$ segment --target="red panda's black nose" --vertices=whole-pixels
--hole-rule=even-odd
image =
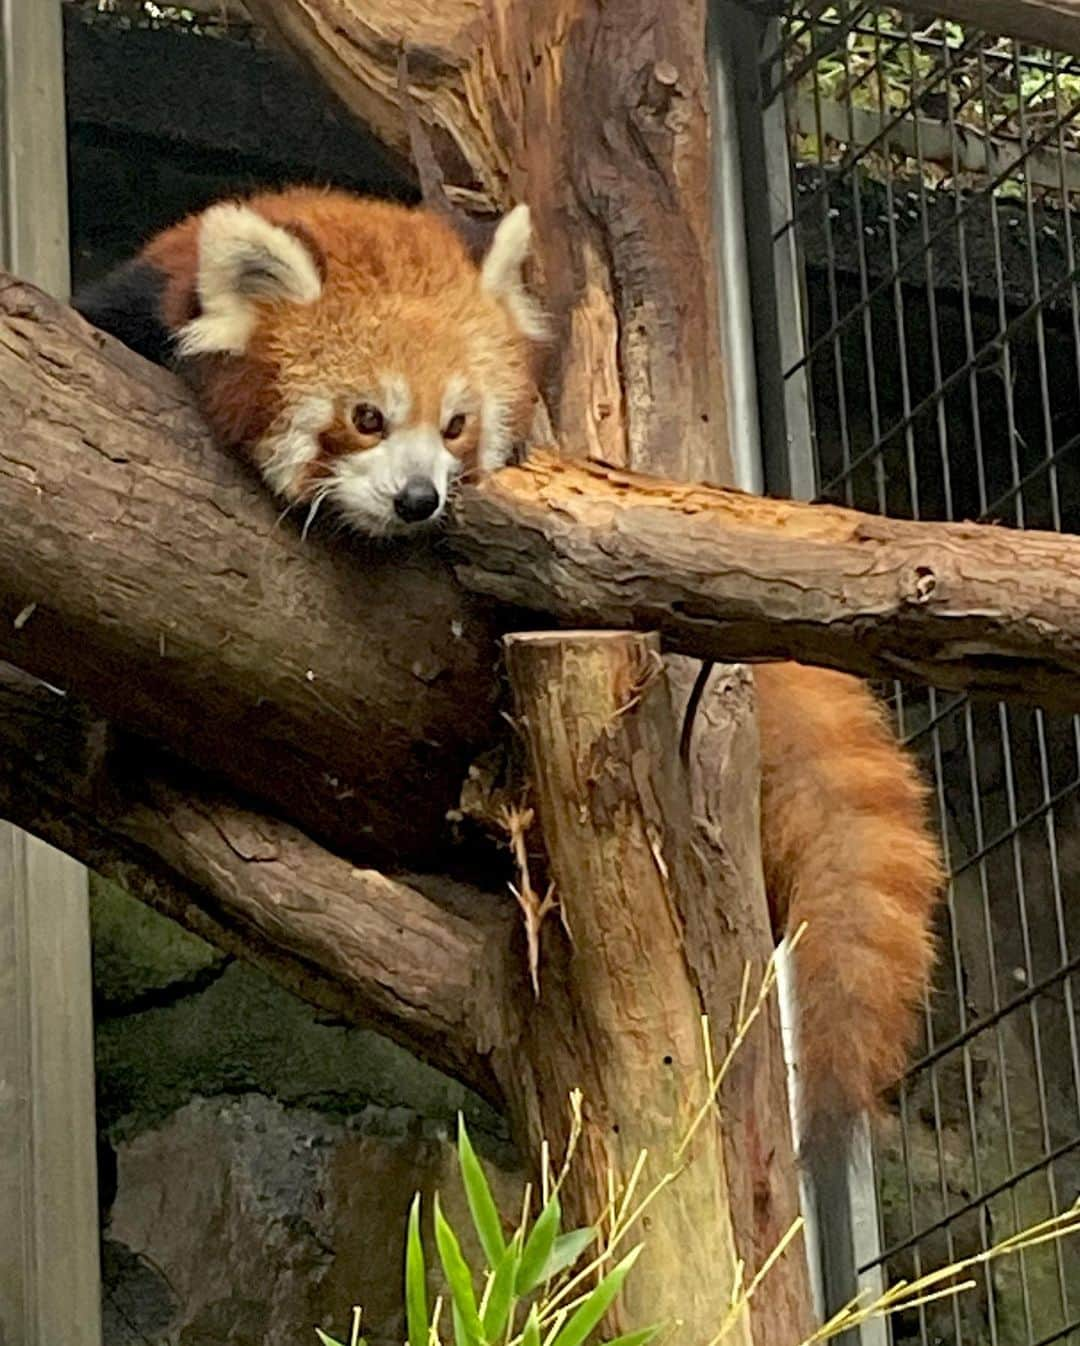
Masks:
[[[406,522],[418,522],[429,518],[439,506],[439,494],[437,488],[429,478],[416,475],[407,479],[404,485],[394,498],[394,508],[399,517]]]

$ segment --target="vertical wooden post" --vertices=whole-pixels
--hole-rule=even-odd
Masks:
[[[586,1125],[564,1201],[574,1222],[593,1222],[608,1201],[608,1171],[626,1180],[642,1148],[649,1153],[638,1195],[689,1160],[688,1169],[653,1202],[633,1238],[645,1237],[645,1251],[624,1292],[619,1330],[659,1321],[681,1321],[685,1340],[706,1343],[718,1330],[729,1302],[736,1264],[727,1169],[718,1111],[710,1107],[683,1157],[677,1151],[709,1093],[701,1023],[705,1002],[686,951],[685,932],[702,926],[713,904],[712,876],[695,844],[686,778],[672,752],[676,730],[656,637],[636,633],[571,632],[514,635],[505,644],[519,722],[528,746],[534,795],[564,926],[548,925],[539,1000],[522,1008],[520,1049],[496,1064],[521,1136],[566,1142],[569,1090],[583,1089]],[[748,1346],[752,1336],[744,1313],[726,1338],[732,1346]]]
[[[6,822],[0,827],[0,1346],[100,1346],[100,1295],[87,875],[82,866]],[[0,258],[5,266],[62,297],[69,289],[61,5],[40,0],[0,0],[0,133]]]
[[[100,1346],[100,1299],[89,954],[87,872],[74,861],[6,822],[0,827],[0,1060],[0,1346]]]

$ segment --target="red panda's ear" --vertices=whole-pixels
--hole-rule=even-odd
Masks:
[[[275,301],[307,304],[315,301],[322,291],[321,261],[300,233],[274,224],[247,206],[225,202],[208,209],[199,222],[197,292],[199,312],[179,333],[178,349],[182,355],[214,353],[241,354],[246,348],[255,326],[258,301]]]
[[[520,332],[532,341],[542,341],[547,335],[547,323],[541,308],[525,288],[522,271],[531,246],[531,218],[528,206],[522,204],[515,207],[500,221],[481,265],[481,281],[483,288],[504,303]]]

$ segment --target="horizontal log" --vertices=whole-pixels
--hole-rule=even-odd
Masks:
[[[1080,0],[896,0],[895,8],[924,18],[951,20],[992,37],[1010,37],[1031,45],[1080,56]],[[787,0],[738,0],[744,8],[765,18],[782,16],[788,9]],[[808,0],[800,7],[807,12],[817,12],[825,7],[824,0]]]
[[[538,453],[461,494],[451,538],[460,580],[471,589],[576,625],[657,628],[672,651],[718,660],[790,659],[873,677],[903,677],[946,688],[1020,699],[1060,711],[1080,711],[1080,538],[976,524],[917,523],[871,516],[840,507],[777,501],[719,488],[678,484]]]
[[[84,706],[0,664],[0,815],[63,850],[218,947],[260,966],[310,1002],[349,1022],[374,1027],[493,1100],[500,1096],[489,1066],[487,1038],[496,1017],[484,993],[508,948],[508,926],[490,895],[454,886],[453,906],[470,908],[470,918],[422,893],[416,886],[352,864],[324,850],[294,828],[250,811],[154,754],[146,745],[119,739]]]
[[[1080,590],[1075,539],[987,527],[900,523],[829,507],[786,504],[708,488],[678,486],[597,466],[559,465],[543,454],[461,494],[460,511],[439,545],[363,545],[331,532],[304,540],[246,468],[212,446],[181,384],[86,326],[78,316],[23,283],[0,281],[0,512],[0,658],[78,696],[108,720],[168,748],[343,856],[418,868],[445,861],[445,812],[456,804],[468,763],[499,738],[496,631],[525,625],[520,612],[473,601],[455,578],[442,548],[456,549],[459,577],[477,590],[572,625],[657,627],[673,649],[703,657],[799,659],[865,674],[901,675],[1077,709]]]
[[[0,276],[0,509],[0,658],[86,699],[104,716],[223,776],[342,853],[432,855],[468,763],[497,733],[491,623],[429,548],[377,548],[309,536],[285,520],[253,474],[211,444],[189,394],[178,381],[89,327],[78,315],[28,285]]]
[[[1080,0],[899,0],[899,8],[909,10],[919,15],[952,20],[991,35],[1013,37],[1023,42],[1074,55],[1080,55]]]

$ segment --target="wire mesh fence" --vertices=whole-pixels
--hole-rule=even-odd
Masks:
[[[811,480],[817,495],[868,510],[924,519],[982,519],[1015,526],[1080,532],[1080,84],[1080,60],[936,19],[914,18],[878,4],[805,4],[788,10],[760,74],[764,118],[782,118],[789,154],[772,164],[772,268],[781,323],[774,398],[786,409],[780,449],[771,453],[773,487]],[[900,685],[890,689],[903,735],[923,760],[951,876],[934,993],[926,1009],[924,1046],[901,1086],[876,1148],[883,1268],[891,1280],[964,1256],[1073,1203],[1080,1188],[1080,724],[1033,710]],[[930,1305],[892,1325],[895,1341],[1038,1343],[1080,1339],[1080,1249],[1069,1243],[1041,1248],[980,1274],[976,1288],[955,1302]]]

